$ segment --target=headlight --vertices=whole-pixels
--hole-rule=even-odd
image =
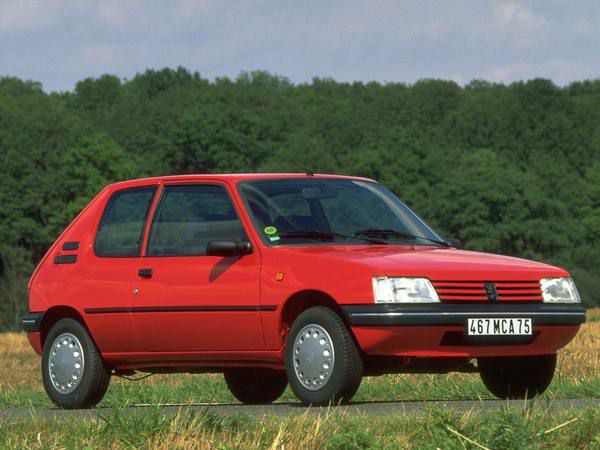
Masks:
[[[435,290],[428,279],[424,278],[417,278],[395,277],[390,278],[383,276],[379,276],[372,279],[374,296],[375,303],[439,303],[439,298]]]
[[[540,280],[541,289],[544,302],[553,303],[581,303],[580,297],[574,282],[571,278],[545,278]]]

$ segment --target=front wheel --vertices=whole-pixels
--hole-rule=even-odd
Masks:
[[[293,323],[287,338],[285,353],[285,367],[290,385],[297,398],[306,404],[321,405],[344,403],[350,400],[357,390],[362,380],[363,368],[363,361],[344,323],[338,315],[330,309],[322,306],[316,306],[303,311]]]
[[[270,370],[249,368],[240,368],[238,369],[230,369],[224,372],[224,377],[227,385],[232,394],[242,403],[251,404],[261,404],[272,403],[281,396],[288,384],[285,373]]]
[[[492,394],[502,399],[515,399],[532,398],[543,393],[551,383],[556,365],[556,354],[549,355],[502,357],[483,357],[478,359],[478,363],[481,379]]]
[[[51,400],[59,407],[67,409],[94,407],[102,399],[108,387],[110,380],[110,372],[105,366],[101,357],[96,347],[85,328],[75,320],[67,318],[59,320],[50,330],[44,342],[42,365],[42,377],[45,389]]]

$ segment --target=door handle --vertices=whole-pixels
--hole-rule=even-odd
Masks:
[[[138,276],[142,278],[151,278],[153,273],[153,272],[152,268],[140,268],[138,272]]]

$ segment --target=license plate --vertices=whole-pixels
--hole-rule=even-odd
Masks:
[[[467,334],[474,336],[519,335],[532,335],[532,322],[530,318],[469,318],[467,326]]]

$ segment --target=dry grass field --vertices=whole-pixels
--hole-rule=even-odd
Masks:
[[[323,415],[304,414],[285,417],[255,417],[245,414],[225,417],[184,412],[167,419],[158,407],[146,409],[144,414],[123,414],[118,408],[98,418],[69,420],[41,420],[34,415],[20,419],[0,419],[0,448],[38,448],[59,449],[101,448],[266,449],[324,449],[469,448],[512,449],[543,448],[567,448],[600,449],[600,410],[591,407],[581,410],[548,411],[535,403],[530,407],[482,413],[459,413],[444,409],[430,409],[418,416],[387,415],[381,416],[351,415],[333,410]],[[151,403],[209,401],[232,401],[220,375],[158,375],[136,383],[114,378],[103,405],[122,406],[143,402]],[[547,397],[600,397],[600,309],[588,312],[588,321],[573,342],[560,352],[557,374]],[[489,398],[476,374],[451,374],[447,375],[394,375],[365,379],[356,400],[383,400],[453,398]],[[0,334],[0,406],[50,406],[40,381],[39,358],[32,352],[24,335],[20,333]],[[292,394],[286,390],[283,400],[293,400]]]
[[[557,375],[576,383],[582,380],[600,378],[600,307],[587,311],[588,322],[584,324],[575,339],[565,348],[559,352],[558,369]]]
[[[118,378],[113,378],[106,402],[118,406],[135,403],[177,402],[186,403],[197,401],[229,401],[234,399],[228,393],[220,375],[156,375],[135,384]],[[391,375],[373,378],[365,378],[356,398],[360,400],[401,400],[406,393],[410,399],[429,398],[471,398],[486,397],[485,388],[480,389],[477,374],[451,374],[447,375]],[[40,373],[40,359],[31,349],[25,335],[21,333],[0,333],[0,406],[16,406],[20,404],[49,405],[43,392]],[[596,380],[595,387],[600,387],[600,319],[600,308],[588,311],[588,322],[583,325],[575,340],[559,353],[558,369],[551,390],[557,397],[577,396],[577,387]],[[293,400],[291,393],[286,392],[282,400]],[[580,396],[594,395],[587,388]],[[562,391],[563,385],[567,391]]]

